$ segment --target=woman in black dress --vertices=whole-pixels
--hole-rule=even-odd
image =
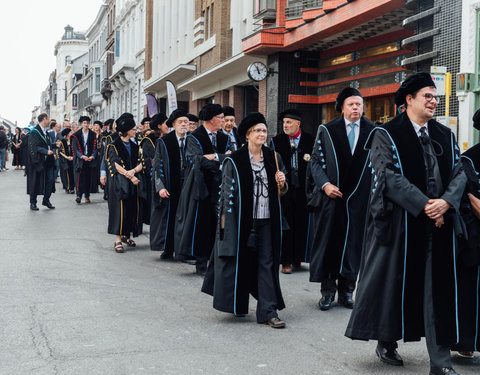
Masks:
[[[259,113],[250,113],[239,125],[238,132],[242,139],[246,138],[247,144],[226,158],[222,167],[222,180],[218,211],[219,219],[214,250],[205,278],[202,291],[214,297],[213,305],[215,309],[241,316],[248,313],[249,293],[258,300],[256,312],[257,323],[267,324],[273,328],[285,328],[285,322],[279,319],[277,311],[285,307],[279,283],[279,271],[282,228],[280,198],[287,190],[284,169],[279,155],[269,148],[264,146],[267,138],[267,129],[265,117]]]
[[[108,233],[116,236],[114,247],[115,251],[119,253],[124,251],[122,241],[132,248],[137,244],[130,238],[132,234],[135,238],[142,233],[143,218],[142,213],[145,198],[144,183],[144,165],[142,156],[136,143],[132,141],[136,135],[135,122],[132,114],[124,113],[116,121],[116,128],[119,135],[114,141],[107,146],[106,155],[107,174],[109,175],[108,206],[109,210]]]
[[[23,160],[21,147],[22,145],[23,137],[21,133],[21,128],[17,127],[15,129],[15,134],[12,139],[11,149],[12,151],[12,166],[15,166],[16,171],[17,170],[22,168],[24,164]]]
[[[60,174],[63,188],[67,194],[74,194],[75,185],[73,171],[73,150],[70,138],[71,138],[71,129],[67,129],[62,130],[61,134],[63,138],[60,142],[60,146],[58,150],[59,154]]]

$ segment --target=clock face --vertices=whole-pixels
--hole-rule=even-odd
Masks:
[[[267,68],[264,63],[258,62],[254,62],[248,67],[247,72],[249,78],[255,81],[260,81],[264,80],[267,76],[268,73]]]

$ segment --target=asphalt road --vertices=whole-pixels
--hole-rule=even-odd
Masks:
[[[194,274],[194,267],[183,263],[159,260],[159,254],[148,249],[148,231],[137,240],[138,247],[123,254],[113,252],[113,237],[107,234],[107,206],[100,194],[94,194],[91,205],[76,205],[73,195],[67,195],[61,190],[51,197],[56,210],[41,207],[39,212],[30,212],[23,171],[10,170],[0,175],[0,374],[116,374],[296,374],[428,374],[429,362],[424,341],[417,343],[400,344],[399,350],[405,362],[404,368],[390,367],[379,362],[374,353],[376,343],[352,341],[343,336],[350,312],[339,306],[325,313],[318,310],[319,285],[308,282],[308,268],[290,275],[281,275],[281,283],[287,307],[279,316],[287,322],[287,329],[277,330],[255,323],[255,299],[251,299],[250,314],[242,319],[213,310],[211,297],[200,292],[202,279]],[[455,357],[455,368],[462,374],[480,374],[480,360],[463,362]]]

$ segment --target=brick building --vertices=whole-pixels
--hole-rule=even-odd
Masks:
[[[459,53],[452,51],[459,45],[460,15],[461,3],[454,0],[260,0],[256,0],[257,10],[256,18],[261,27],[242,41],[243,53],[266,57],[269,74],[265,81],[259,84],[260,101],[266,102],[266,116],[272,134],[278,130],[277,115],[287,107],[294,107],[303,112],[305,128],[314,133],[318,124],[328,122],[337,115],[334,109],[334,102],[337,94],[343,87],[350,86],[360,90],[365,99],[365,115],[374,121],[386,122],[395,115],[394,94],[403,79],[414,71],[424,70],[429,71],[432,64],[446,66],[455,77],[459,67]],[[458,116],[458,105],[452,102],[451,115]],[[442,49],[442,45],[451,45],[452,48]],[[449,22],[445,22],[445,17],[449,17]],[[445,108],[440,106],[439,112]]]
[[[172,81],[176,87],[178,106],[196,114],[204,104],[212,102],[235,107],[239,119],[246,112],[250,112],[258,109],[258,87],[248,78],[246,71],[251,62],[258,60],[258,57],[243,54],[241,40],[254,30],[253,1],[231,0],[180,0],[175,2],[164,0],[147,0],[145,67],[145,77],[144,92],[154,94],[160,104],[160,110],[166,112],[166,80]],[[260,61],[267,61],[261,57]]]

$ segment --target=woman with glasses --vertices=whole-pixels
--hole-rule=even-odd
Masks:
[[[273,328],[285,328],[285,322],[279,319],[277,311],[285,307],[279,283],[279,272],[281,241],[281,215],[280,196],[287,192],[287,187],[283,165],[279,156],[272,150],[264,145],[267,138],[267,129],[265,117],[259,113],[250,113],[240,124],[238,130],[240,137],[247,139],[245,145],[225,159],[222,168],[222,180],[218,210],[219,218],[214,249],[205,279],[202,291],[213,296],[213,305],[215,309],[241,316],[248,314],[249,293],[257,299],[256,322],[262,324],[267,324]]]

